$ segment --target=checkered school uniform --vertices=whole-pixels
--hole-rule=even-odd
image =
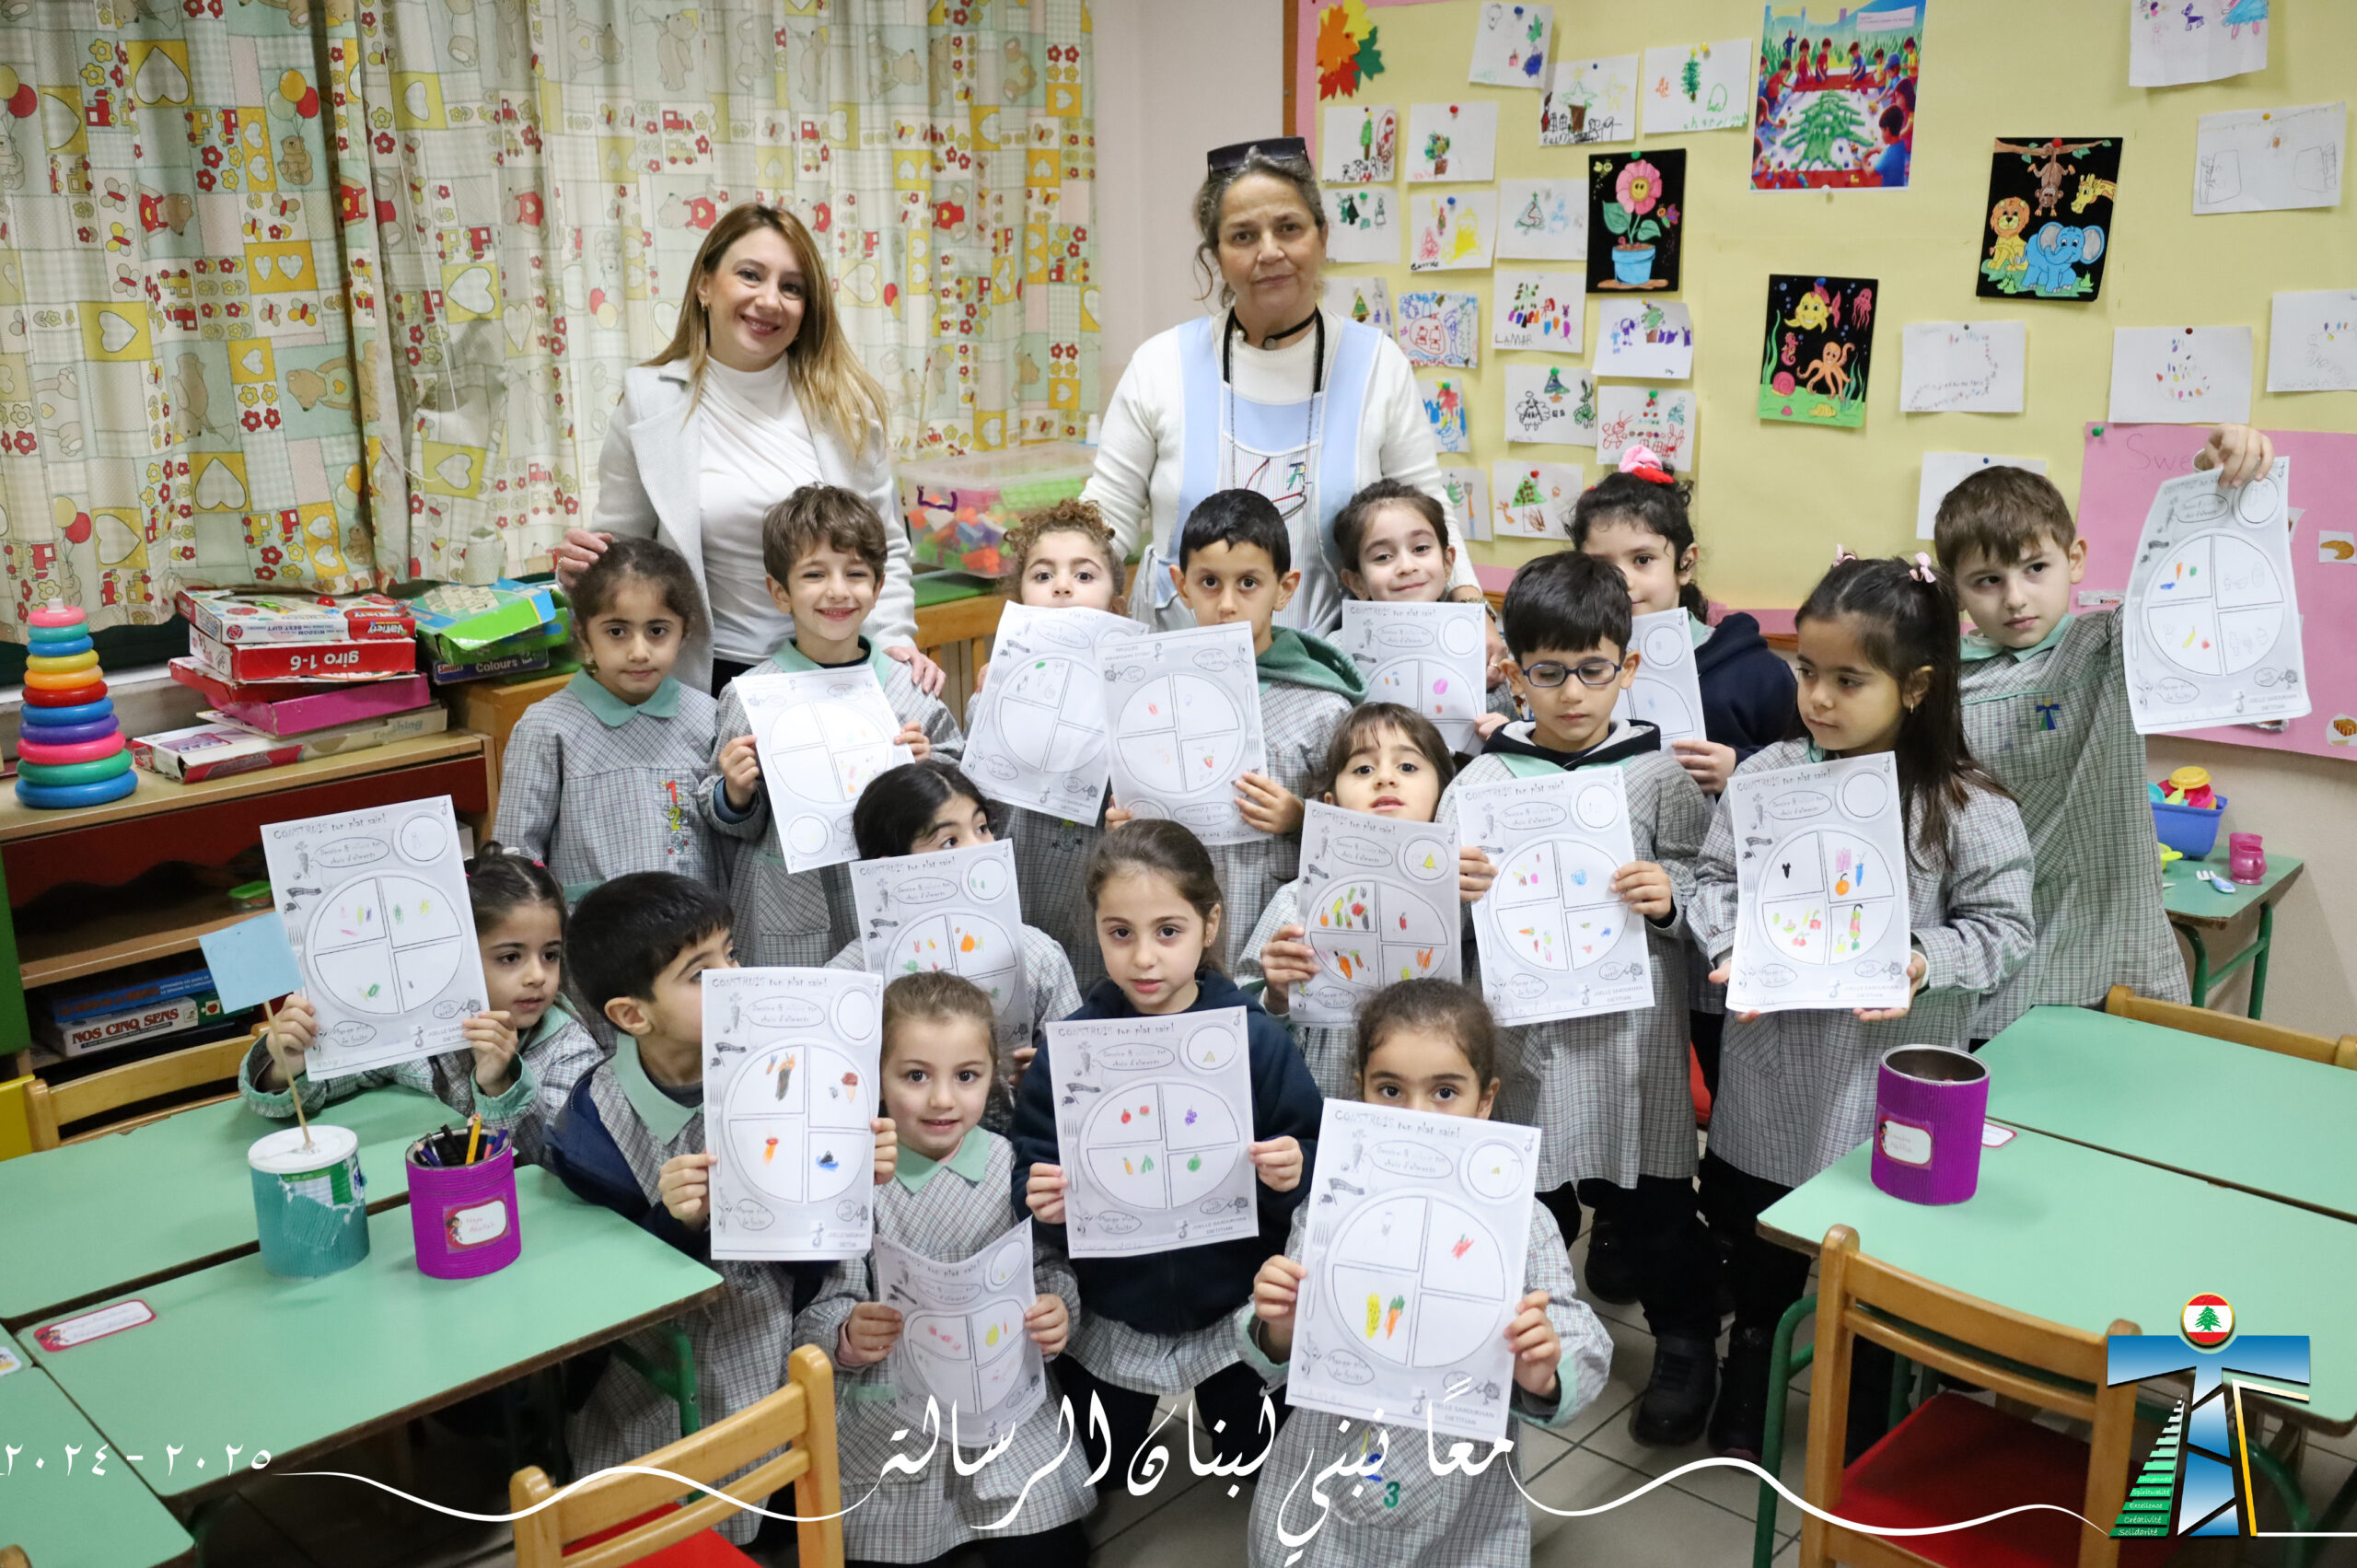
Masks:
[[[934,1435],[896,1411],[889,1361],[857,1368],[837,1367],[838,1434],[847,1559],[900,1562],[927,1562],[979,1538],[1032,1535],[1085,1516],[1096,1501],[1081,1441],[1073,1440],[1060,1463],[1050,1464],[1066,1445],[1051,1365],[1045,1403],[1016,1427],[1008,1448],[970,1475],[961,1474],[946,1449],[950,1411],[942,1411],[943,1448],[913,1474],[883,1469],[893,1455],[923,1456]],[[1015,1151],[1004,1138],[977,1127],[948,1160],[936,1165],[901,1147],[896,1178],[877,1190],[877,1233],[939,1262],[971,1258],[1024,1216],[1010,1201]],[[878,1298],[872,1257],[839,1262],[795,1324],[795,1343],[816,1345],[831,1358],[854,1306]],[[1077,1281],[1062,1254],[1035,1243],[1034,1270],[1038,1291],[1062,1297],[1074,1325],[1081,1319]],[[982,1527],[1007,1515],[1020,1495],[1021,1508],[1003,1530],[986,1532]],[[970,1467],[981,1445],[959,1447]]]
[[[636,872],[665,871],[709,881],[714,870],[707,827],[696,803],[697,788],[713,757],[716,704],[709,695],[668,678],[646,701],[633,707],[607,691],[585,671],[526,712],[511,735],[504,755],[495,838],[543,863],[563,886],[568,905],[611,877]]]
[[[1669,924],[1645,923],[1656,1001],[1653,1006],[1598,1016],[1516,1026],[1508,1029],[1510,1063],[1495,1109],[1499,1119],[1542,1129],[1536,1189],[1542,1192],[1591,1178],[1632,1190],[1639,1175],[1690,1179],[1697,1165],[1693,1111],[1688,1068],[1688,953],[1681,923],[1694,891],[1692,863],[1711,818],[1708,801],[1671,754],[1654,750],[1618,761],[1626,786],[1635,858],[1661,865],[1670,878],[1675,912]],[[1436,819],[1448,842],[1457,841],[1457,791],[1467,785],[1544,774],[1516,772],[1500,753],[1484,753],[1458,774],[1446,794]]]
[[[1992,1037],[2035,1005],[2099,1005],[2112,983],[2130,985],[2140,994],[2184,1003],[2190,998],[2186,970],[2164,910],[2162,881],[2143,770],[2145,745],[2134,726],[2124,673],[2121,613],[2070,616],[2037,647],[2017,652],[2001,649],[1974,634],[1964,638],[1961,693],[1964,729],[1974,756],[2013,792],[2033,848],[2036,947],[2014,976],[1981,1001],[1968,1027],[1972,1039]]]
[[[1108,977],[1086,884],[1087,866],[1104,832],[1100,821],[1074,822],[1027,807],[991,803],[988,808],[995,835],[1013,839],[1019,897],[1025,923],[1049,935],[1066,953],[1074,980],[1082,994]]]
[[[1331,738],[1356,704],[1337,691],[1262,678],[1259,685],[1270,777],[1305,801],[1316,798]],[[1281,835],[1258,835],[1241,843],[1205,845],[1217,874],[1224,907],[1221,947],[1224,964],[1233,974],[1242,960],[1255,919],[1279,889],[1297,877],[1300,840],[1299,830]]]
[[[1355,1025],[1311,1025],[1272,1013],[1290,1030],[1321,1094],[1328,1098],[1357,1098],[1354,1065]],[[1247,993],[1265,1000],[1265,978],[1260,954],[1284,926],[1301,926],[1297,879],[1276,889],[1237,959],[1234,978]]]
[[[1427,1449],[1444,1454],[1458,1438],[1427,1435],[1421,1420],[1405,1412],[1380,1426],[1300,1408],[1282,1428],[1259,1474],[1248,1534],[1250,1568],[1357,1568],[1365,1563],[1445,1562],[1452,1568],[1528,1568],[1531,1551],[1528,1514],[1516,1485],[1518,1454],[1495,1459],[1480,1474],[1434,1475]],[[1607,1384],[1612,1347],[1606,1330],[1589,1306],[1576,1298],[1570,1259],[1551,1213],[1536,1202],[1531,1204],[1525,1281],[1515,1298],[1535,1289],[1549,1292],[1548,1316],[1562,1342],[1561,1388],[1550,1410],[1517,1386],[1511,1396],[1509,1438],[1521,1424],[1558,1430],[1597,1397]],[[1254,1310],[1248,1304],[1229,1322],[1245,1359],[1273,1388],[1286,1380],[1287,1365],[1271,1362],[1253,1340]],[[1309,1207],[1296,1212],[1286,1255],[1302,1259]],[[1319,1480],[1319,1473],[1347,1453],[1358,1470]],[[1317,1527],[1306,1545],[1290,1546],[1279,1538],[1281,1528],[1297,1536]],[[1313,1486],[1324,1492],[1328,1510],[1312,1500]]]
[[[1744,1172],[1788,1187],[1799,1186],[1868,1137],[1873,1130],[1879,1059],[1890,1048],[1911,1043],[1962,1047],[1975,1005],[2024,962],[2032,947],[2032,849],[2013,801],[1976,788],[1960,809],[1952,810],[1943,865],[1927,870],[1921,844],[1911,847],[1908,877],[1912,943],[1927,960],[1925,985],[1902,1018],[1868,1024],[1844,1009],[1771,1012],[1748,1024],[1728,1016],[1710,1137],[1713,1153]],[[1689,927],[1715,968],[1735,945],[1737,901],[1734,826],[1724,796],[1697,862]],[[1807,741],[1784,741],[1765,748],[1736,768],[1738,775],[1821,761],[1823,753]]]
[[[698,808],[714,833],[733,910],[732,934],[738,962],[748,967],[822,968],[856,933],[856,912],[847,871],[840,865],[803,873],[790,873],[778,844],[766,787],[761,788],[743,818],[731,816],[723,796],[726,783],[718,766],[719,751],[737,737],[749,733],[743,700],[733,680],[718,703],[714,749],[697,791]],[[900,722],[919,724],[937,756],[955,761],[962,750],[962,731],[946,705],[919,691],[904,664],[873,649],[867,660],[881,682],[888,703]],[[814,671],[820,668],[786,643],[751,673]]]

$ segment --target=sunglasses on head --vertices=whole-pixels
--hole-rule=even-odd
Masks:
[[[1213,149],[1207,156],[1208,172],[1218,173],[1243,168],[1256,151],[1271,158],[1306,158],[1306,140],[1299,137],[1279,137],[1235,144]]]

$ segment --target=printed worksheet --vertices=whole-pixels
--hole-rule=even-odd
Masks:
[[[1753,51],[1749,38],[1715,42],[1645,49],[1641,80],[1644,103],[1643,130],[1647,136],[1723,129],[1744,130],[1748,124],[1753,101],[1749,89]]]
[[[1474,723],[1486,707],[1486,610],[1481,604],[1383,602],[1345,599],[1336,645],[1352,657],[1367,683],[1369,702],[1390,702],[1411,708],[1432,721],[1453,749],[1469,753],[1476,739]]]
[[[1504,1336],[1523,1292],[1539,1132],[1531,1127],[1336,1099],[1325,1101],[1295,1324],[1286,1400],[1294,1407],[1492,1442],[1507,1434],[1514,1358]]]
[[[2046,460],[2040,458],[1972,453],[1928,452],[1923,455],[1919,497],[1916,536],[1922,540],[1934,538],[1938,508],[1949,492],[1969,475],[1984,468],[1998,465],[2018,467],[2044,476],[2048,470]]]
[[[1619,869],[1635,860],[1624,778],[1617,768],[1598,768],[1462,786],[1455,792],[1460,843],[1484,851],[1497,871],[1491,889],[1472,906],[1484,993],[1498,1023],[1513,1025],[1580,1017],[1652,1005],[1656,996],[1643,920],[1610,887]]]
[[[2131,13],[2129,84],[2139,88],[2213,81],[2267,67],[2270,0],[2127,0]]]
[[[1261,836],[1237,809],[1235,782],[1243,772],[1267,773],[1268,764],[1251,628],[1241,622],[1100,643],[1097,655],[1109,726],[1112,784],[1115,802],[1141,818],[1165,817],[1187,825],[1206,844],[1247,842]]]
[[[1660,729],[1663,750],[1681,739],[1706,739],[1690,616],[1682,609],[1633,616],[1631,650],[1640,655],[1640,664],[1630,687],[1620,693],[1614,717],[1652,723]]]
[[[1882,753],[1734,776],[1724,795],[1737,845],[1738,923],[1726,1002],[1729,1012],[1896,1007],[1910,1000],[1910,933],[1902,810],[1894,755]]]
[[[318,1035],[304,1071],[321,1082],[465,1048],[460,1026],[486,1005],[482,962],[450,796],[443,796],[366,809],[264,825],[262,838],[272,891],[317,1018]]]
[[[1585,278],[1580,273],[1527,271],[1502,268],[1493,273],[1491,346],[1495,349],[1544,351],[1576,354],[1584,344]]]
[[[705,970],[702,987],[705,1149],[718,1157],[708,1174],[714,1259],[814,1260],[865,1255],[873,1239],[874,1119],[880,1113],[881,979],[859,970],[755,968]]]
[[[2197,136],[2194,211],[2197,215],[2340,205],[2341,200],[2347,121],[2345,101],[2262,110],[2241,110],[2200,116]]]
[[[1554,7],[1550,5],[1513,4],[1492,0],[1478,12],[1469,75],[1470,84],[1541,88],[1545,83]]]
[[[1128,617],[1088,609],[1039,610],[1010,602],[1002,609],[989,679],[975,701],[961,766],[999,803],[1030,807],[1067,820],[1095,822],[1099,814],[1110,771],[1098,646],[1142,636],[1144,627]]]
[[[958,1448],[987,1446],[1004,1438],[1044,1403],[1046,1388],[1042,1355],[1025,1328],[1025,1314],[1037,1303],[1030,1222],[1027,1217],[970,1258],[952,1262],[935,1261],[882,1235],[876,1238],[874,1259],[877,1300],[902,1314],[903,1332],[887,1360],[898,1416],[914,1428],[924,1424],[928,1401],[935,1405],[937,1430],[953,1434]]]
[[[1412,103],[1408,117],[1406,180],[1410,182],[1488,182],[1494,178],[1498,104],[1492,102]]]
[[[2136,728],[2145,734],[2293,718],[2311,711],[2290,550],[2289,459],[2279,456],[2270,472],[2237,491],[2221,492],[2212,473],[2189,473],[2160,483],[2138,543],[2124,605],[2125,665]]]
[[[1575,178],[1550,180],[1512,179],[1500,181],[1497,256],[1502,260],[1585,260],[1588,238],[1588,214],[1585,181]]]
[[[1542,100],[1539,143],[1545,146],[1633,140],[1637,133],[1637,104],[1640,67],[1637,54],[1595,59],[1556,61]]]
[[[1349,1026],[1375,993],[1398,981],[1421,978],[1460,979],[1461,953],[1457,850],[1433,824],[1353,812],[1313,801],[1306,804],[1297,899],[1307,943],[1318,956],[1320,974],[1293,991],[1290,1016],[1304,1025]]]
[[[1258,1234],[1257,1173],[1247,1153],[1254,1124],[1245,1008],[1152,1016],[1048,1024],[1046,1063],[1052,1072],[1061,1159],[1066,1177],[1067,1253],[1073,1258],[1130,1256],[1202,1246]]]
[[[1011,1063],[1010,1051],[1030,1042],[1034,1011],[1023,955],[1023,932],[1012,839],[989,843],[852,864],[850,874],[865,966],[888,984],[901,974],[946,970],[971,981],[992,998],[1002,1063]]]
[[[1900,403],[1904,412],[2022,412],[2025,407],[2026,326],[2023,322],[1973,322],[1927,321],[1905,324],[1903,333]]]
[[[1511,443],[1595,446],[1597,438],[1597,393],[1591,373],[1571,363],[1526,364],[1516,363],[1504,366],[1504,438]]]
[[[1606,300],[1599,308],[1597,356],[1594,367],[1596,375],[1649,380],[1690,378],[1695,338],[1689,308],[1681,302],[1631,297]]]
[[[2107,416],[2110,422],[2208,424],[2249,422],[2253,370],[2253,332],[2247,325],[2205,327],[2116,329]]]
[[[858,857],[850,818],[862,789],[879,773],[913,759],[910,749],[893,741],[901,727],[873,669],[865,665],[850,669],[795,672],[766,670],[739,677],[737,683],[755,741],[779,849],[790,871],[800,872],[848,862]]]
[[[2357,290],[2277,292],[2272,297],[2267,389],[2270,392],[2357,389]]]

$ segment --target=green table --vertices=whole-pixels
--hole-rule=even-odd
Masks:
[[[2223,894],[2200,876],[2205,870],[2227,876],[2229,850],[2221,844],[2206,861],[2177,860],[2164,867],[2164,905],[2172,925],[2186,937],[2195,957],[2190,995],[2194,1005],[2206,1006],[2210,990],[2247,964],[2252,971],[2248,1016],[2256,1020],[2261,1016],[2271,943],[2275,903],[2305,865],[2301,859],[2269,852],[2267,873],[2259,883]],[[2202,932],[2221,932],[2255,907],[2258,914],[2258,933],[2250,946],[2212,968]]]
[[[1990,1070],[1989,1115],[2009,1123],[2357,1222],[2357,1073],[2286,1055],[2079,1008],[2044,1007],[2034,1009],[1991,1040],[1980,1054]],[[2357,1249],[2357,1232],[2341,1246]]]
[[[35,1358],[117,1447],[157,1496],[184,1512],[245,1480],[256,1451],[268,1450],[272,1472],[302,1470],[326,1452],[677,1315],[719,1295],[720,1276],[610,1211],[575,1199],[544,1168],[518,1171],[521,1257],[506,1269],[473,1281],[436,1281],[417,1271],[407,1209],[380,1212],[370,1218],[371,1254],[362,1264],[319,1281],[286,1281],[267,1274],[256,1255],[223,1263],[138,1291],[156,1320],[56,1353],[34,1347]],[[227,1446],[242,1450],[230,1469]]]
[[[190,1561],[194,1546],[189,1535],[116,1453],[99,1454],[106,1441],[46,1374],[35,1366],[16,1342],[0,1332],[0,1346],[23,1365],[22,1369],[0,1376],[0,1442],[17,1450],[0,1471],[0,1546],[20,1546],[37,1568],[147,1568]]]
[[[258,1249],[247,1150],[255,1140],[293,1123],[271,1121],[230,1101],[185,1111],[134,1130],[0,1163],[0,1249],[8,1259],[0,1272],[0,1323],[12,1327]],[[436,1099],[407,1089],[387,1086],[330,1107],[320,1120],[355,1132],[372,1210],[406,1202],[405,1144],[453,1118]]]

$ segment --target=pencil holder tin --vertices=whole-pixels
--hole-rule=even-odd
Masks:
[[[1963,1050],[1909,1044],[1887,1051],[1880,1063],[1871,1177],[1875,1187],[1901,1200],[1933,1205],[1963,1202],[1976,1191],[1988,1095],[1987,1066]]]
[[[335,1273],[364,1260],[369,1252],[365,1182],[357,1156],[358,1137],[353,1131],[337,1126],[312,1123],[307,1135],[301,1127],[287,1128],[262,1137],[250,1146],[249,1155],[261,1260],[270,1273],[291,1278],[315,1278]]]
[[[514,1261],[521,1250],[513,1144],[476,1164],[446,1167],[420,1163],[423,1139],[407,1152],[411,1217],[418,1267],[429,1277],[461,1280],[490,1274]]]

